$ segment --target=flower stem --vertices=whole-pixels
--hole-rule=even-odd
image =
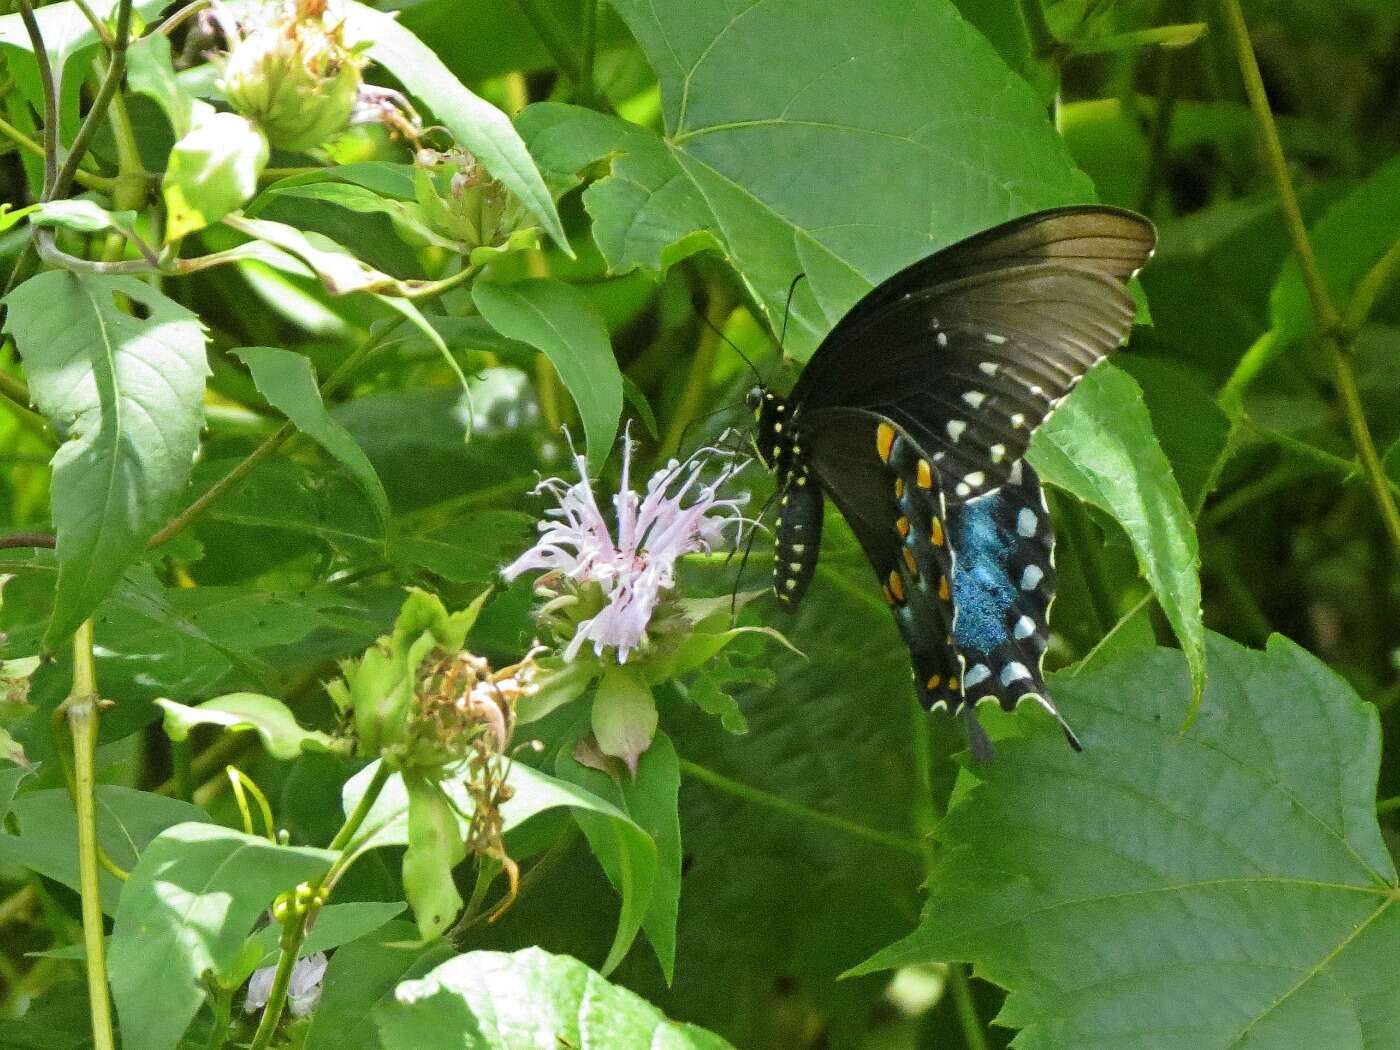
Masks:
[[[95,796],[95,761],[99,706],[94,671],[92,621],[88,619],[80,625],[73,638],[73,678],[71,692],[63,704],[73,739],[75,790],[81,906],[90,1012],[95,1050],[111,1050],[115,1047],[107,982],[103,914],[101,902]]]
[[[658,459],[663,462],[677,453],[687,430],[699,411],[714,368],[724,324],[732,310],[732,301],[725,292],[717,289],[712,291],[706,310],[707,323],[692,360],[685,387],[667,429],[658,454]]]
[[[307,921],[312,909],[294,909],[283,924],[278,961],[268,999],[249,1050],[265,1050],[270,1044],[283,1012],[290,980],[305,933]]]
[[[1265,156],[1313,310],[1315,324],[1352,439],[1375,502],[1393,544],[1400,549],[1400,511],[1390,487],[1366,419],[1349,358],[1342,342],[1341,320],[1319,268],[1299,206],[1239,0],[1220,0],[1227,33],[1234,49]]]
[[[923,848],[919,842],[905,837],[865,826],[842,817],[819,811],[732,779],[689,760],[680,759],[680,767],[682,772],[718,790],[772,810],[812,823],[822,824],[900,852],[918,857],[923,856]]]
[[[127,49],[130,37],[133,4],[131,0],[119,0],[115,31],[112,41],[110,63],[93,102],[76,135],[72,146],[51,187],[48,199],[61,198],[66,195],[97,128],[105,118],[110,104],[120,85],[125,73]]]
[[[963,963],[950,963],[949,968],[949,981],[958,1015],[961,1023],[965,1042],[968,1050],[989,1050],[989,1045],[972,996],[971,981],[967,965]]]
[[[41,199],[48,200],[58,167],[58,140],[59,130],[57,88],[49,58],[30,0],[18,0],[19,12],[29,38],[40,77],[44,107],[43,147],[45,175]]]
[[[287,918],[283,920],[278,961],[268,999],[249,1050],[266,1050],[281,1019],[292,972],[307,932],[324,900],[323,888],[333,885],[355,856],[344,852],[373,806],[392,772],[386,763],[381,761],[364,793],[335,836],[328,849],[342,852],[324,876],[310,887],[305,896],[305,906],[297,906],[296,900],[302,895],[300,889],[292,894],[288,906]]]

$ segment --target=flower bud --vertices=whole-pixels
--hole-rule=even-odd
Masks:
[[[445,153],[422,148],[415,158],[414,182],[417,200],[432,227],[440,233],[460,242],[468,252],[477,247],[493,247],[503,244],[520,225],[525,215],[523,208],[501,183],[491,177],[472,154],[458,148]]]
[[[240,38],[233,41],[224,68],[222,87],[232,106],[262,129],[273,146],[299,152],[315,148],[346,127],[355,108],[361,83],[362,58],[344,44],[344,23],[341,17],[328,14],[326,0],[301,0],[272,8]]]

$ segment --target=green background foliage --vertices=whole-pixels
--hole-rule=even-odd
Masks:
[[[0,281],[5,281],[0,393],[0,756],[0,842],[0,1047],[108,1047],[88,977],[103,946],[120,1045],[165,1050],[246,1045],[369,1050],[413,1047],[806,1050],[1400,1047],[1394,857],[1400,768],[1389,748],[1400,690],[1400,281],[1400,12],[1381,0],[1018,0],[383,0],[343,3],[344,33],[400,123],[362,122],[304,154],[271,149],[255,121],[228,111],[209,23],[178,3],[52,2],[35,11],[47,72],[16,2],[0,14]],[[754,587],[773,551],[760,530],[746,572],[721,552],[686,559],[678,583],[702,629],[694,648],[607,673],[587,656],[518,708],[505,795],[489,800],[470,761],[390,774],[363,751],[363,711],[328,686],[358,657],[407,683],[447,632],[443,610],[473,609],[468,648],[503,668],[532,650],[534,581],[498,575],[535,538],[541,476],[571,479],[582,455],[604,506],[619,480],[618,435],[635,441],[631,481],[752,426],[742,400],[756,376],[782,390],[842,314],[884,276],[960,238],[1034,209],[1094,200],[1144,212],[1159,229],[1158,254],[1133,287],[1142,309],[1127,349],[1091,374],[1035,438],[1029,457],[1047,484],[1059,538],[1049,688],[1087,747],[1076,755],[1040,710],[987,714],[997,761],[973,764],[957,723],[917,710],[904,649],[851,533],[832,510],[812,591],[792,618]],[[329,951],[319,1007],[260,1033],[241,991],[254,968]],[[456,147],[508,192],[510,220],[486,238],[465,237],[480,181],[441,190],[423,171]],[[125,80],[103,95],[124,10],[134,13]],[[737,479],[756,515],[773,483],[752,467]],[[471,836],[498,819],[498,852]]]

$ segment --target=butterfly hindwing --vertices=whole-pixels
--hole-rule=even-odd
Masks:
[[[809,416],[798,429],[801,447],[810,448],[813,473],[851,526],[877,576],[912,658],[918,695],[926,707],[945,705],[956,707],[960,698],[959,667],[951,642],[954,613],[952,597],[953,553],[948,534],[947,511],[937,470],[920,447],[898,425],[868,412],[829,410]]]
[[[1008,711],[1024,700],[1034,700],[1060,718],[1045,689],[1042,666],[1048,638],[1048,614],[1055,595],[1054,536],[1039,479],[1027,463],[1014,464],[1009,483],[966,503],[949,507],[949,529],[955,556],[953,644],[962,669],[963,702],[974,706],[985,700],[995,700]],[[1064,726],[1072,745],[1079,746],[1072,732]]]

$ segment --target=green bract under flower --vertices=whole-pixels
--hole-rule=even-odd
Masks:
[[[232,107],[262,128],[272,146],[291,151],[306,151],[315,148],[346,127],[354,111],[361,84],[363,59],[344,43],[344,19],[332,12],[325,0],[298,0],[269,6],[241,33],[227,29],[231,41],[221,84]]]
[[[446,153],[424,148],[418,151],[414,171],[415,195],[430,224],[440,233],[461,243],[466,251],[482,247],[496,247],[508,242],[528,216],[523,207],[468,151],[454,148]]]

